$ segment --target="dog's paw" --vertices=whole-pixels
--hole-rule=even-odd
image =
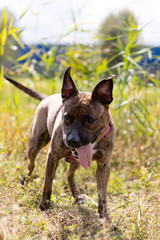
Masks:
[[[109,228],[111,235],[115,236],[115,233],[116,235],[119,231],[119,228],[114,224],[112,222],[108,216],[104,217],[100,217],[99,220],[100,224],[105,225]]]
[[[41,210],[42,211],[48,210],[50,207],[50,201],[48,200],[44,201],[41,201],[40,205],[39,206],[39,207]]]
[[[75,203],[85,204],[87,201],[87,199],[85,195],[83,194],[79,195],[78,195],[75,200]]]
[[[105,215],[104,217],[101,213],[99,216],[99,223],[103,225],[104,224],[108,224],[106,225],[110,226],[112,222],[111,221],[109,217]]]
[[[26,177],[22,176],[20,182],[21,186],[23,187],[24,186],[26,181]]]
[[[111,226],[111,231],[114,233],[116,233],[120,231],[118,227],[117,225],[116,227],[116,225],[112,223]]]
[[[29,181],[29,177],[22,176],[20,182],[21,187],[23,188],[27,185]]]

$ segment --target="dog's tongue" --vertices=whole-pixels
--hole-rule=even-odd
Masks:
[[[92,159],[93,150],[93,146],[90,142],[89,144],[85,146],[82,148],[75,148],[75,149],[78,154],[79,161],[82,167],[86,169],[87,170],[89,169],[87,168],[91,165]]]

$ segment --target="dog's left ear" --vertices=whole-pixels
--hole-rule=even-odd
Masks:
[[[78,91],[75,85],[73,80],[72,79],[70,75],[71,67],[69,67],[66,71],[64,75],[62,88],[61,91],[61,95],[63,99],[69,99],[70,97],[78,95],[79,92]]]
[[[97,84],[92,93],[92,101],[98,101],[102,104],[104,105],[105,104],[110,104],[112,102],[113,98],[112,94],[113,86],[113,78],[117,77],[114,75],[109,76],[107,79],[105,79],[103,80]]]

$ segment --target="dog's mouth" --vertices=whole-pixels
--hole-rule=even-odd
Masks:
[[[87,170],[90,166],[92,162],[93,148],[93,144],[97,139],[97,138],[102,131],[102,127],[95,135],[93,141],[90,143],[80,148],[75,148],[72,150],[72,154],[74,158],[78,158],[81,166]]]
[[[102,131],[102,128],[98,130],[93,137],[93,140],[89,143],[86,145],[81,146],[83,147],[76,146],[72,146],[71,155],[71,157],[66,158],[66,161],[71,162],[75,160],[73,159],[78,159],[80,164],[84,169],[88,170],[88,169],[90,166],[92,162],[93,148],[93,144],[97,139],[99,135]],[[68,142],[67,144],[65,137],[64,140],[64,142],[67,147],[71,148],[71,146],[68,146]]]
[[[89,144],[85,146],[80,148],[76,148],[72,150],[72,154],[74,158],[78,158],[79,160],[80,165],[85,169],[86,169],[87,171],[90,166],[92,161],[93,149],[93,145],[94,144],[90,143]]]

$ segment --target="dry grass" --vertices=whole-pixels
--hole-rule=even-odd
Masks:
[[[110,227],[99,221],[97,211],[97,193],[95,177],[96,164],[94,162],[88,172],[80,168],[77,172],[76,178],[81,193],[86,194],[87,203],[80,205],[74,204],[67,182],[66,171],[69,165],[61,160],[54,182],[53,187],[52,203],[51,210],[47,212],[41,212],[38,207],[41,197],[43,185],[45,162],[47,150],[43,150],[36,161],[35,178],[30,182],[26,188],[22,189],[20,185],[20,178],[25,172],[27,161],[26,156],[29,128],[36,104],[37,103],[24,97],[18,104],[17,109],[12,101],[7,107],[4,97],[1,102],[3,111],[0,120],[0,221],[0,239],[59,239],[57,240],[78,239],[105,239],[146,239],[150,240],[155,239],[160,239],[160,183],[159,164],[160,160],[159,139],[159,130],[158,128],[152,136],[145,136],[137,132],[133,137],[127,131],[128,137],[123,131],[118,134],[115,148],[112,159],[112,168],[108,191],[108,204],[109,214],[113,223],[120,229],[114,235]],[[118,115],[114,114],[115,122],[119,123]],[[124,122],[123,129],[128,128],[127,123]],[[157,116],[155,112],[155,107],[152,115]],[[26,105],[27,109],[21,106]]]

